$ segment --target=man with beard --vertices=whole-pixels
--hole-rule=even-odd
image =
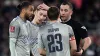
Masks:
[[[32,29],[30,28],[32,28],[31,24],[29,20],[32,18],[33,14],[34,6],[33,8],[32,4],[26,1],[23,2],[17,6],[18,10],[20,11],[20,15],[13,19],[10,24],[9,29],[10,45],[9,43],[10,48],[11,56],[30,56],[30,52],[32,45],[33,44],[35,40],[34,39],[34,35],[32,33]]]

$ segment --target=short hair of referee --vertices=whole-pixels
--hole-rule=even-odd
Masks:
[[[47,12],[48,18],[51,20],[57,20],[60,13],[59,8],[55,7],[50,7],[48,11]]]
[[[69,6],[72,11],[73,9],[73,8],[72,4],[68,1],[65,0],[61,5],[68,5]]]

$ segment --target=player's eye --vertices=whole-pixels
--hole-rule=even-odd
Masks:
[[[40,13],[40,16],[42,16],[42,13]]]
[[[68,12],[68,9],[63,10],[66,12]]]
[[[63,11],[63,9],[60,9],[60,11]]]

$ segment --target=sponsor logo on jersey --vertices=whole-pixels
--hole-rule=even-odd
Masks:
[[[81,27],[81,28],[86,30],[87,31],[86,27],[84,26]]]

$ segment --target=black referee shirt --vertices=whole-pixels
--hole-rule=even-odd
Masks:
[[[86,29],[85,26],[84,26],[78,22],[72,19],[70,19],[70,20],[66,22],[61,22],[63,23],[71,26],[74,32],[74,33],[76,40],[77,47],[77,51],[79,51],[80,47],[79,49],[80,41],[80,40],[85,38],[88,37],[88,34]]]

